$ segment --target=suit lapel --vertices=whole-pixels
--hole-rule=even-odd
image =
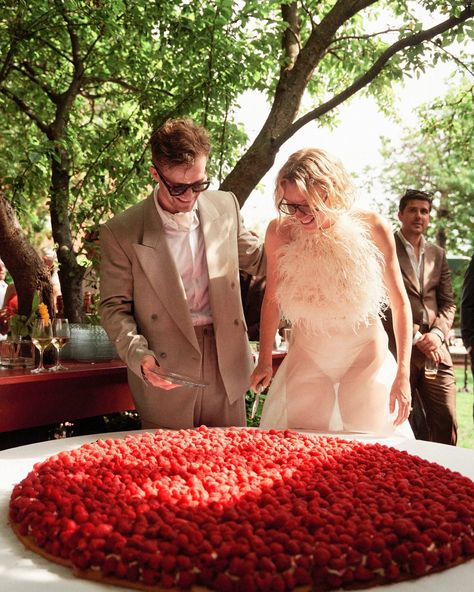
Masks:
[[[425,243],[424,259],[423,276],[423,286],[426,287],[429,280],[429,278],[436,277],[436,274],[433,273],[436,262],[435,259],[436,252],[433,246],[426,242]]]
[[[142,269],[163,305],[183,333],[199,352],[199,347],[192,324],[183,285],[167,243],[161,219],[157,211],[153,194],[146,200],[144,207],[143,238],[141,244],[137,243],[133,245]]]
[[[200,220],[204,239],[209,278],[209,297],[211,308],[213,312],[213,321],[216,331],[219,331],[219,320],[226,317],[225,308],[228,304],[226,297],[228,296],[226,279],[229,274],[229,266],[235,259],[231,254],[229,247],[229,238],[231,234],[231,218],[218,210],[211,199],[204,193],[199,199],[198,203]]]
[[[421,289],[419,281],[406,250],[405,246],[397,234],[395,234],[395,240],[396,244],[397,254],[399,261],[400,267],[405,278],[411,283],[413,288],[420,294]]]
[[[229,261],[227,248],[223,248],[227,243],[228,229],[226,224],[228,217],[221,214],[212,201],[204,192],[198,202],[198,208],[202,232],[204,239],[209,276],[210,284],[210,290],[214,279],[221,277],[226,273]]]

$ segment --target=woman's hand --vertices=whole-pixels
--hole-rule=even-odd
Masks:
[[[403,423],[409,416],[411,409],[411,390],[409,380],[408,378],[402,377],[397,375],[392,386],[390,394],[390,413],[394,413],[397,404],[397,416],[394,421],[394,425],[397,426]]]
[[[266,365],[258,363],[251,376],[250,389],[256,393],[260,393],[268,387],[272,379],[273,374],[273,370],[271,365]]]

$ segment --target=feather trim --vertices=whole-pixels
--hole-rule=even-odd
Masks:
[[[296,224],[292,230],[293,239],[281,248],[278,257],[279,282],[276,296],[283,317],[293,325],[318,333],[326,333],[351,329],[356,331],[360,324],[367,325],[377,319],[387,305],[387,297],[383,279],[383,256],[371,239],[368,225],[349,212],[339,215],[331,228],[309,232]]]

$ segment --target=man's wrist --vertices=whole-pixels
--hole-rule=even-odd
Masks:
[[[435,335],[440,339],[441,343],[441,345],[445,342],[445,338],[443,332],[439,329],[435,327],[434,327],[430,329],[430,333],[434,334]]]

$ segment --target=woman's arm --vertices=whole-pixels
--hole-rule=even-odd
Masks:
[[[283,244],[283,234],[279,220],[274,220],[270,222],[267,230],[265,240],[265,251],[267,259],[267,266],[266,287],[261,310],[260,321],[260,348],[257,366],[252,374],[250,388],[257,392],[259,392],[264,389],[270,384],[272,377],[272,354],[275,335],[279,325],[280,317],[280,312],[276,299],[277,277],[277,255],[279,247]]]
[[[372,213],[369,220],[372,230],[372,236],[375,243],[384,257],[384,279],[390,301],[393,317],[393,326],[397,349],[397,374],[390,393],[390,412],[395,412],[395,402],[398,402],[398,412],[394,424],[398,425],[407,419],[410,412],[411,402],[411,393],[409,380],[410,374],[410,363],[412,343],[412,330],[411,309],[404,285],[397,256],[394,238],[391,230],[386,221],[380,216]]]

